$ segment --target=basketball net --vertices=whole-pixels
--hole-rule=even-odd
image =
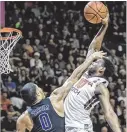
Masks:
[[[13,48],[22,36],[21,31],[20,31],[16,29],[10,28],[2,28],[4,29],[0,29],[0,74],[7,74],[13,71],[11,68],[9,61],[9,56]],[[7,32],[7,36],[2,36],[6,34]]]

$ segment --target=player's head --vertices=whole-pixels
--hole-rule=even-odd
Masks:
[[[31,83],[27,83],[26,86],[25,84],[23,88],[22,88],[20,92],[21,96],[23,99],[27,104],[27,105],[31,106],[31,105],[35,104],[45,98],[45,96],[43,90],[36,85],[37,84]]]
[[[114,72],[115,69],[113,63],[107,58],[102,58],[104,59],[99,59],[96,61],[92,63],[88,69],[88,74],[91,76],[103,76],[107,78],[108,77],[112,76]]]

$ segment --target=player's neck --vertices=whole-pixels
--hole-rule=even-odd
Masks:
[[[38,99],[31,105],[35,105],[39,103],[42,99]]]
[[[92,74],[90,74],[89,77],[104,77],[100,74],[94,73]]]

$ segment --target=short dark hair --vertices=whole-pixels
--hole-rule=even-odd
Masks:
[[[36,100],[36,89],[37,89],[35,84],[33,83],[26,83],[28,84],[24,85],[25,86],[21,89],[20,94],[23,99],[27,104],[27,105],[31,106]]]
[[[104,62],[104,67],[106,68],[104,74],[105,77],[109,77],[113,75],[115,72],[115,68],[113,63],[107,58],[103,58]]]

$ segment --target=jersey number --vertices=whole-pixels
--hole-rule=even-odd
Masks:
[[[42,128],[42,129],[46,131],[51,129],[52,127],[51,121],[48,114],[46,113],[44,113],[40,115],[39,118]]]

